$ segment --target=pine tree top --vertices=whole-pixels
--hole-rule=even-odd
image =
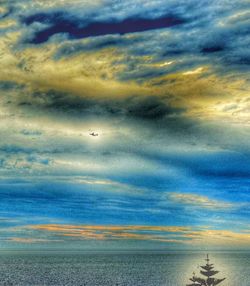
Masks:
[[[199,267],[203,270],[200,270],[200,274],[201,274],[206,277],[204,278],[203,278],[195,276],[195,273],[193,273],[193,277],[189,280],[193,282],[192,284],[188,284],[185,286],[215,286],[219,284],[227,278],[218,279],[211,276],[213,276],[220,272],[219,271],[213,270],[213,264],[210,264],[209,262],[210,260],[208,255],[207,253],[207,258],[204,260],[207,262],[206,265]]]

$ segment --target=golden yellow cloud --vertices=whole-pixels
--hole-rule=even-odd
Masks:
[[[0,61],[1,66],[0,81],[14,81],[27,86],[27,92],[55,90],[69,93],[79,97],[111,100],[119,98],[127,98],[133,96],[158,96],[167,104],[184,110],[187,117],[205,121],[216,121],[230,123],[242,123],[249,122],[249,112],[244,112],[249,106],[246,100],[249,95],[250,86],[245,77],[240,77],[228,75],[220,75],[209,64],[192,69],[169,73],[139,83],[133,79],[126,81],[119,80],[119,76],[127,70],[127,55],[125,51],[117,48],[108,48],[95,51],[83,52],[55,60],[54,55],[61,44],[50,43],[40,46],[31,46],[16,50],[11,48],[19,39],[22,31],[17,32],[10,32],[0,39],[1,56]],[[130,61],[136,61],[136,69],[151,69],[156,71],[163,67],[173,66],[178,63],[174,61],[168,61],[156,63],[148,56],[129,56]],[[233,111],[226,107],[237,104],[239,106]],[[83,39],[86,43],[91,40]]]
[[[227,230],[206,230],[202,231],[195,231],[184,235],[185,237],[190,238],[192,238],[185,243],[188,243],[192,244],[219,245],[250,245],[250,234],[242,232],[240,233]]]
[[[74,239],[85,240],[97,239],[98,240],[134,240],[155,241],[173,243],[180,243],[190,245],[250,245],[250,233],[245,231],[239,232],[235,232],[227,230],[219,230],[209,229],[206,227],[202,228],[174,226],[143,226],[139,225],[129,226],[122,226],[118,225],[114,226],[102,225],[72,225],[50,224],[44,225],[34,225],[22,227],[25,229],[31,229],[34,231],[38,231],[49,236],[54,235],[66,238],[66,237]]]
[[[31,225],[9,228],[8,231],[26,233],[26,237],[13,236],[9,237],[8,241],[20,243],[38,243],[61,242],[71,240],[75,241],[90,240],[104,240],[108,241],[113,240],[133,240],[150,241],[166,243],[180,243],[187,246],[207,247],[212,246],[250,246],[250,230],[243,230],[239,232],[221,229],[223,230],[210,229],[206,226],[202,227],[161,226],[150,226],[134,225],[130,226],[114,225],[77,225],[55,224],[45,224],[43,225]]]

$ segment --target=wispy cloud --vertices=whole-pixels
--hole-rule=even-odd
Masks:
[[[250,234],[243,231],[244,232],[238,233],[233,231],[223,230],[206,230],[202,231],[190,232],[191,233],[184,235],[187,237],[192,239],[186,242],[196,245],[194,244],[214,245],[218,244],[219,245],[231,245],[232,247],[236,246],[246,245],[250,246]]]
[[[126,241],[133,240],[150,241],[174,244],[179,243],[188,246],[200,246],[204,245],[208,246],[219,245],[233,245],[231,246],[243,245],[250,246],[250,233],[245,231],[239,232],[224,230],[215,230],[206,228],[162,226],[142,226],[138,225],[130,226],[84,225],[73,225],[51,224],[49,225],[33,225],[21,227],[20,229],[25,235],[25,230],[32,231],[32,237],[19,237],[15,236],[8,239],[10,241],[24,243],[41,243],[67,241],[69,240],[78,241],[107,240],[105,241],[122,240]]]
[[[192,207],[205,208],[209,209],[214,210],[226,209],[235,207],[235,205],[231,203],[222,201],[223,200],[217,200],[211,199],[208,197],[201,195],[189,193],[181,193],[171,192],[173,193],[169,193],[165,196],[174,202]]]
[[[26,244],[33,243],[31,244],[36,243],[43,243],[54,242],[58,242],[61,240],[51,240],[47,239],[31,238],[15,237],[13,237],[6,241],[8,241],[18,243],[22,243]]]

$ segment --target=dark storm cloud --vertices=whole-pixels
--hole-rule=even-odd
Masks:
[[[197,25],[196,30],[183,28],[179,25],[178,29],[166,36],[162,29],[155,32],[149,31],[134,38],[128,38],[116,35],[102,37],[92,38],[87,42],[69,42],[61,45],[55,54],[55,59],[59,59],[63,57],[71,56],[80,52],[95,51],[110,47],[118,48],[119,50],[127,53],[128,57],[125,57],[124,62],[125,68],[117,77],[121,81],[132,80],[145,81],[151,78],[159,77],[167,74],[191,69],[197,66],[213,64],[214,69],[223,74],[233,70],[240,70],[244,67],[245,71],[249,69],[249,32],[247,32],[246,24],[242,23],[237,26],[226,25],[221,27],[212,22],[205,27]],[[136,62],[142,56],[152,56],[152,62],[157,61],[174,61],[174,65],[159,68],[143,65],[143,62]],[[227,69],[223,68],[227,65]]]
[[[117,35],[107,35],[105,36],[92,38],[86,42],[82,41],[67,42],[61,45],[57,50],[54,56],[54,60],[59,60],[63,57],[73,56],[79,53],[84,52],[91,52],[100,50],[106,48],[110,47],[114,47],[123,49],[124,48],[129,47],[129,45],[135,45],[141,43],[141,37],[133,37],[133,39],[125,37],[121,37]]]
[[[49,27],[41,31],[37,32],[34,38],[29,42],[35,44],[39,44],[45,42],[52,36],[59,33],[67,33],[69,36],[69,38],[76,39],[91,37],[96,36],[101,36],[111,34],[121,34],[121,35],[129,33],[141,32],[149,30],[161,29],[164,28],[171,27],[185,23],[185,20],[172,15],[168,15],[162,16],[158,18],[145,18],[141,17],[135,18],[128,18],[121,21],[115,21],[91,22],[84,25],[84,20],[81,21],[76,19],[69,19],[68,15],[64,16],[61,12],[53,14],[38,14],[30,16],[24,19],[25,24],[29,25],[35,22],[39,22],[45,24],[49,24]]]
[[[174,108],[169,105],[165,104],[163,101],[156,97],[151,96],[153,97],[148,97],[144,98],[138,97],[132,98],[128,101],[127,106],[127,114],[133,116],[140,118],[149,119],[159,119],[168,116],[174,115],[178,115],[182,114],[185,110],[180,108]]]
[[[19,45],[22,46],[22,42],[37,44],[45,42],[49,39],[57,44],[60,40],[60,45],[53,58],[58,59],[82,52],[91,52],[112,46],[130,55],[137,56],[149,55],[159,61],[170,60],[179,60],[177,69],[162,69],[154,71],[146,68],[142,71],[135,69],[133,63],[134,59],[128,60],[125,72],[116,78],[123,80],[137,79],[141,81],[184,69],[189,66],[203,64],[211,64],[222,73],[226,73],[233,69],[238,70],[242,68],[249,70],[249,24],[247,20],[248,5],[244,2],[240,2],[237,6],[227,1],[219,3],[215,1],[207,1],[201,2],[193,0],[188,2],[178,3],[171,1],[161,4],[154,2],[152,6],[142,4],[140,8],[136,6],[132,10],[132,3],[122,3],[118,1],[112,1],[103,9],[101,14],[91,10],[69,9],[44,9],[27,11],[18,17],[22,22],[26,32],[22,36]],[[138,32],[142,31],[146,33],[137,33],[137,39],[129,39],[123,34]],[[165,30],[161,28],[173,26],[177,28]],[[75,40],[89,38],[87,42]],[[167,36],[161,31],[171,31]],[[183,58],[186,65],[183,65]],[[227,69],[222,68],[226,65]],[[110,16],[112,13],[112,21]]]
[[[225,48],[223,45],[217,45],[219,44],[215,45],[214,45],[203,47],[201,51],[204,53],[214,53],[223,51]]]
[[[71,94],[54,90],[50,90],[46,92],[35,92],[27,98],[27,101],[22,101],[22,106],[25,102],[25,106],[32,108],[43,108],[52,112],[63,112],[72,115],[92,116],[90,115],[105,116],[117,116],[151,120],[164,118],[170,116],[180,115],[185,112],[185,109],[172,107],[168,100],[153,96],[131,96],[125,99],[96,99],[85,97],[75,96]]]

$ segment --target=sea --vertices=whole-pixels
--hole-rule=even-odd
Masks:
[[[199,276],[199,266],[205,264],[206,253],[195,251],[173,251],[169,252],[157,251],[110,251],[94,252],[72,251],[27,251],[2,251],[0,254],[0,285],[13,286],[53,286],[119,286],[183,286],[192,283],[188,280],[194,273]],[[218,278],[227,278],[219,286],[250,286],[250,252],[236,251],[231,252],[223,251],[209,252],[210,259],[216,270],[221,271],[215,276]]]

